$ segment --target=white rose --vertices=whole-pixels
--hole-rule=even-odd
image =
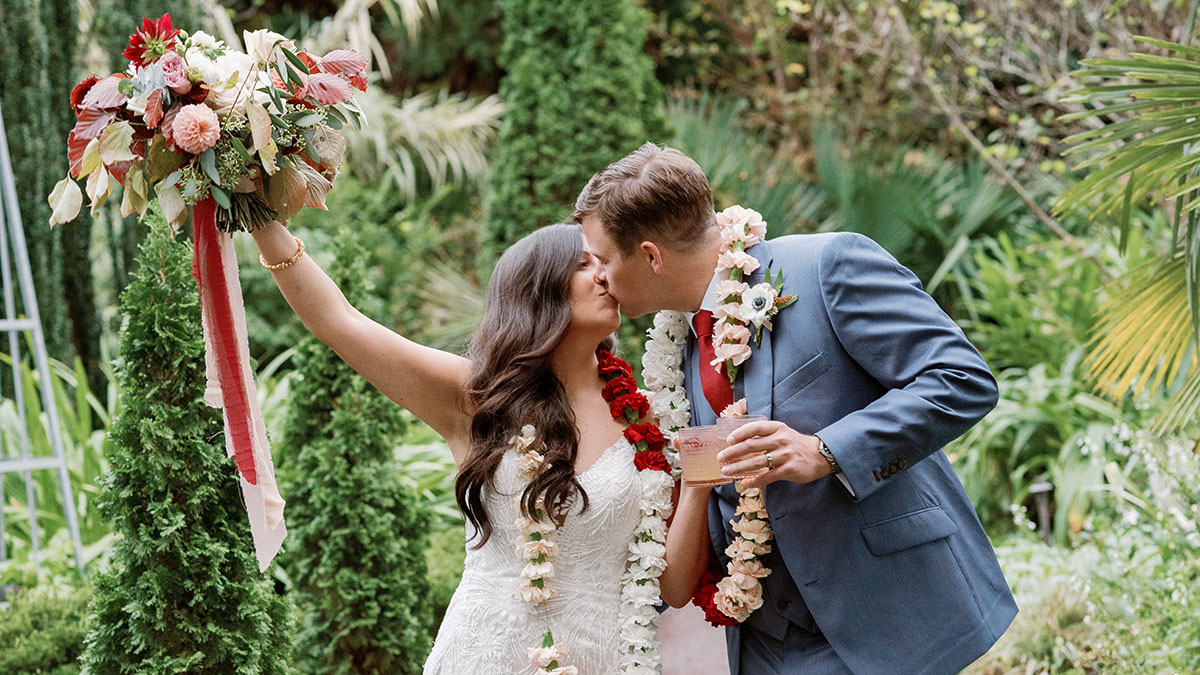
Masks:
[[[244,31],[243,36],[247,53],[253,57],[256,63],[263,64],[274,63],[277,53],[277,48],[282,47],[295,52],[296,47],[294,42],[277,33],[264,29],[254,31]]]
[[[224,46],[222,42],[218,40],[213,36],[203,31],[197,31],[191,34],[189,41],[189,46],[194,49],[203,51],[220,48]]]

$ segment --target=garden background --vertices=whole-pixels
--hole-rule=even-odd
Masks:
[[[719,209],[737,202],[762,212],[772,235],[838,230],[869,234],[912,270],[984,355],[1000,382],[1001,402],[977,427],[947,449],[993,541],[1022,612],[998,646],[969,670],[975,673],[1200,673],[1200,458],[1197,453],[1200,207],[1200,84],[1194,0],[744,0],[193,0],[0,0],[0,96],[52,369],[47,383],[20,361],[33,455],[51,454],[38,388],[53,388],[84,545],[86,573],[78,571],[52,472],[34,472],[37,530],[32,527],[22,474],[5,474],[1,496],[6,534],[0,559],[0,672],[418,672],[461,570],[463,526],[453,500],[453,463],[437,435],[378,395],[306,332],[287,307],[245,236],[238,243],[257,381],[292,530],[278,563],[258,576],[218,412],[203,406],[202,343],[187,229],[173,234],[160,217],[120,218],[119,194],[93,216],[49,230],[46,195],[65,172],[70,90],[84,75],[125,69],[119,54],[140,19],[171,11],[176,27],[202,29],[238,47],[242,30],[270,27],[318,53],[348,43],[371,57],[372,83],[360,100],[370,126],[347,135],[349,158],[324,211],[306,210],[289,225],[361,309],[405,335],[431,346],[462,351],[479,316],[488,271],[503,247],[536,227],[563,220],[588,176],[650,139],[680,148],[707,170]],[[21,455],[20,418],[8,376],[1,378],[0,431],[5,457]],[[646,320],[624,321],[623,355],[637,363]],[[39,566],[31,554],[35,533],[43,550]]]

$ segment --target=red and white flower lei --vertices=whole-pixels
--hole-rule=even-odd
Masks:
[[[646,420],[650,410],[650,402],[638,389],[629,364],[605,350],[599,350],[599,374],[606,380],[603,396],[614,419],[627,421],[624,438],[634,447],[641,493],[639,504],[641,517],[631,543],[621,590],[621,672],[630,675],[655,675],[661,672],[661,662],[657,646],[657,605],[661,602],[659,578],[666,566],[665,557],[666,521],[672,513],[672,495],[677,464],[658,425]],[[556,529],[540,501],[536,512],[518,522],[529,538],[519,545],[518,553],[529,561],[520,574],[526,579],[518,591],[524,600],[539,605],[555,595],[547,582],[554,574],[552,560],[556,553],[555,544],[546,537]],[[536,428],[528,424],[509,443],[519,454],[519,472],[532,481],[542,469],[544,445],[536,437]],[[564,665],[567,650],[556,644],[548,627],[542,635],[541,647],[530,648],[527,655],[534,666],[554,675],[577,675],[577,667]]]
[[[780,297],[782,273],[772,282],[769,268],[766,281],[752,287],[741,280],[759,268],[759,262],[745,251],[765,238],[766,226],[758,212],[733,205],[717,215],[723,241],[716,270],[729,272],[729,277],[719,282],[715,290],[719,306],[713,317],[718,320],[713,337],[715,358],[709,365],[720,370],[723,363],[731,383],[736,379],[738,369],[750,356],[751,324],[755,329],[755,343],[759,343],[762,327],[771,330],[773,317],[779,310],[795,301],[795,296]],[[770,552],[773,536],[761,488],[743,489],[740,483],[735,485],[740,495],[736,514],[741,517],[731,524],[738,535],[725,551],[730,559],[723,578],[713,570],[706,571],[693,597],[693,603],[702,608],[709,622],[718,626],[733,626],[745,621],[762,603],[761,579],[772,573],[759,559]],[[681,366],[690,328],[683,312],[663,311],[655,316],[643,360],[643,375],[651,394],[651,413],[659,419],[669,440],[690,423],[690,410]],[[746,400],[741,399],[720,412],[722,416],[746,414]]]

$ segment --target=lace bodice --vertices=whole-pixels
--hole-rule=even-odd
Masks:
[[[563,526],[548,536],[557,546],[551,585],[557,595],[539,607],[520,599],[516,591],[523,581],[519,573],[527,561],[518,554],[518,545],[527,539],[519,525],[520,512],[518,500],[527,482],[518,474],[516,453],[507,453],[496,470],[495,489],[486,495],[485,502],[494,532],[482,548],[467,550],[464,575],[451,601],[424,671],[425,675],[531,675],[536,672],[527,660],[526,649],[539,645],[544,628],[552,628],[556,643],[567,650],[566,665],[576,665],[581,675],[608,675],[618,673],[621,575],[625,572],[631,539],[639,520],[639,482],[631,445],[623,437],[607,450],[578,478],[589,499],[587,511],[580,513],[581,500],[576,497]]]

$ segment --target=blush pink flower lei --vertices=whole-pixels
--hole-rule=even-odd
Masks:
[[[764,282],[751,287],[742,280],[759,268],[760,263],[746,251],[766,237],[766,225],[759,212],[739,206],[732,206],[717,214],[722,242],[716,271],[727,273],[714,290],[720,304],[713,316],[720,321],[713,332],[715,358],[709,365],[718,369],[724,364],[731,383],[736,379],[738,368],[750,358],[751,325],[757,345],[763,328],[771,330],[773,316],[796,300],[795,295],[779,296],[783,284],[782,273],[773,279],[769,268]],[[744,489],[739,481],[735,486],[740,496],[732,526],[737,535],[724,552],[730,558],[724,578],[711,571],[705,574],[693,597],[693,603],[705,610],[706,619],[715,626],[743,623],[763,603],[761,580],[772,573],[759,559],[771,551],[773,534],[761,488]],[[665,311],[656,314],[643,359],[643,374],[651,394],[651,412],[662,420],[663,431],[670,441],[691,419],[681,367],[689,329],[687,320],[681,312]],[[746,415],[747,403],[743,397],[719,413],[722,417]]]
[[[767,269],[765,281],[751,287],[743,280],[759,268],[760,263],[746,251],[765,238],[767,226],[757,211],[734,204],[716,215],[722,242],[716,270],[725,277],[719,281],[714,292],[719,306],[714,313],[715,324],[712,337],[715,359],[709,364],[719,370],[723,363],[731,385],[736,379],[738,370],[751,356],[750,340],[753,335],[755,345],[760,344],[762,329],[772,330],[772,318],[782,309],[796,301],[796,295],[781,296],[783,277],[781,272],[773,281],[771,269]]]

